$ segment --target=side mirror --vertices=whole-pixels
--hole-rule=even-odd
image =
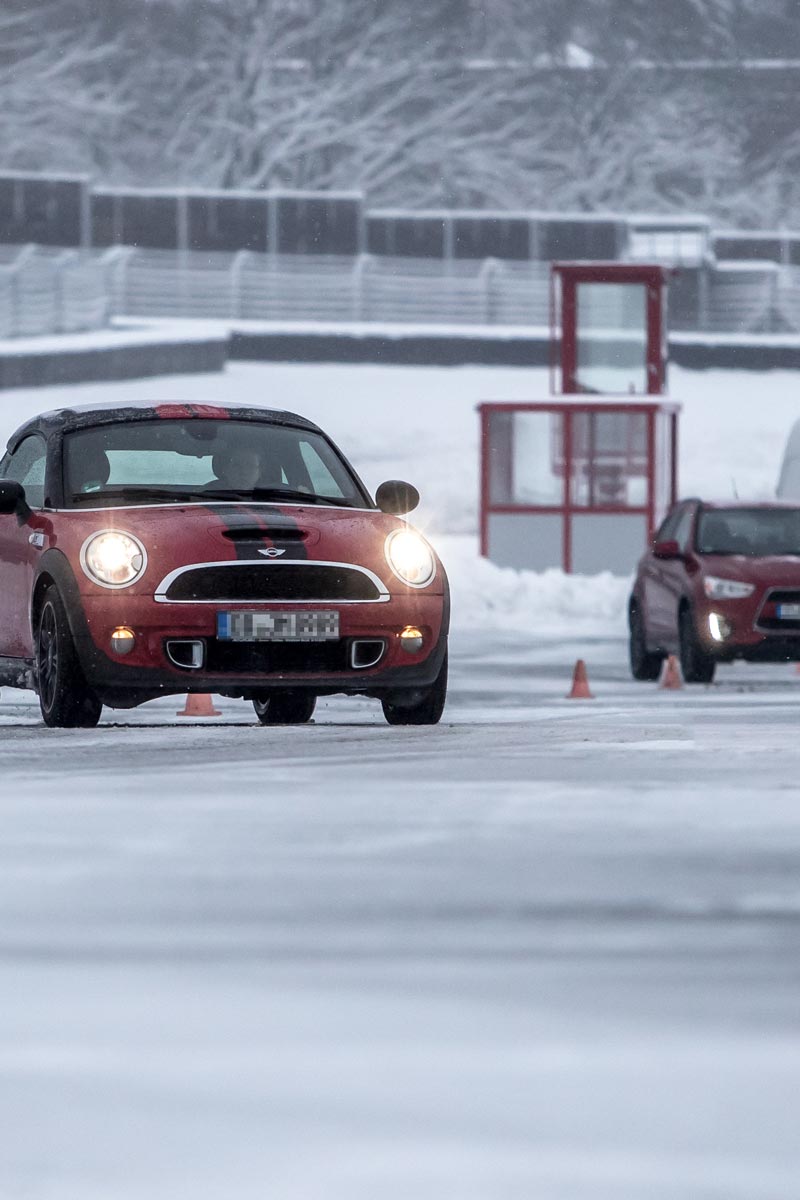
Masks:
[[[659,559],[668,560],[680,559],[684,557],[678,542],[674,540],[656,541],[653,547],[654,556]]]
[[[16,513],[22,510],[27,510],[24,487],[19,482],[11,480],[0,480],[0,514],[6,515]]]
[[[395,515],[403,515],[413,510],[418,506],[420,498],[417,489],[407,482],[396,480],[391,480],[383,483],[378,487],[376,494],[376,503],[382,512]]]

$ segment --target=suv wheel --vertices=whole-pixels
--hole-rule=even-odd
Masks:
[[[714,656],[705,650],[698,637],[692,612],[689,608],[683,608],[679,616],[679,654],[682,673],[685,683],[711,683],[714,678],[716,663]]]
[[[631,673],[634,679],[640,681],[656,681],[659,677],[663,661],[663,655],[658,653],[652,653],[647,650],[645,629],[643,618],[638,607],[634,606],[630,611],[629,624],[630,628],[629,647],[629,657]]]

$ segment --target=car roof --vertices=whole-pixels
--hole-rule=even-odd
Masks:
[[[689,503],[694,502],[705,509],[718,510],[771,510],[796,509],[800,507],[800,501],[784,500],[746,500],[738,498],[727,500],[703,500],[696,497],[688,497],[680,503]]]
[[[322,432],[317,425],[303,417],[288,411],[223,403],[207,403],[179,400],[152,401],[122,405],[102,402],[75,406],[44,412],[31,418],[16,430],[7,443],[12,450],[24,436],[37,432],[48,436],[55,432],[65,432],[111,424],[160,419],[233,419],[301,429],[307,431]]]

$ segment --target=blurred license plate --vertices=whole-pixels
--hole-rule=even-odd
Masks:
[[[271,613],[238,611],[234,612],[222,612],[217,614],[217,639],[241,642],[318,642],[339,638],[339,611],[288,611]]]
[[[800,603],[784,603],[777,605],[777,614],[779,619],[800,619]]]

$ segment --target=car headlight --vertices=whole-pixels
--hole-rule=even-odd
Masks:
[[[385,548],[387,561],[394,574],[403,582],[409,586],[419,588],[427,586],[434,578],[436,568],[433,553],[424,539],[413,530],[407,528],[396,530],[387,537]]]
[[[123,588],[131,585],[139,579],[146,568],[147,558],[145,549],[141,542],[131,534],[113,530],[107,530],[92,535],[84,544],[81,551],[81,565],[87,577],[101,586],[109,588]]]
[[[752,594],[755,585],[749,583],[707,576],[704,581],[705,594],[712,599],[735,599],[744,598]]]

